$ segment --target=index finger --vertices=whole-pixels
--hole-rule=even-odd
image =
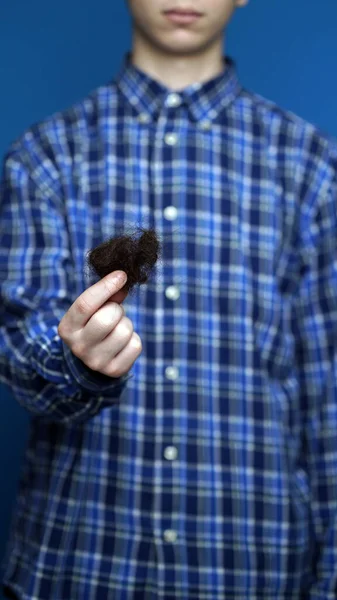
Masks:
[[[100,307],[110,298],[123,287],[127,279],[126,272],[117,270],[107,275],[84,291],[75,301],[69,309],[67,314],[74,328],[79,329],[83,328],[89,320]]]

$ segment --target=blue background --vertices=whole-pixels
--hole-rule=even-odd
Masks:
[[[14,139],[33,123],[77,101],[94,88],[113,77],[131,43],[130,19],[123,0],[59,0],[53,3],[40,0],[2,0],[0,11],[0,159]],[[320,3],[315,0],[250,0],[249,6],[237,12],[227,32],[227,51],[237,62],[239,74],[244,85],[319,126],[324,131],[337,137],[337,86],[336,67],[337,45],[337,1],[330,0]],[[0,386],[0,561],[4,553],[23,455],[28,435],[29,415],[11,395],[7,388]]]

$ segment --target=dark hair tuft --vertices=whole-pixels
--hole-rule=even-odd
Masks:
[[[90,270],[93,271],[101,278],[116,270],[122,270],[126,273],[128,278],[126,283],[122,289],[128,292],[137,284],[142,284],[146,283],[159,257],[161,250],[161,245],[154,228],[146,229],[138,226],[131,234],[126,234],[112,237],[90,251],[87,255],[87,260]]]

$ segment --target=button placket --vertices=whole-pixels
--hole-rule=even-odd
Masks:
[[[178,152],[175,148],[180,142],[179,135],[175,130],[176,126],[175,113],[174,108],[181,104],[181,97],[177,94],[172,92],[166,97],[165,106],[168,108],[167,113],[167,119],[162,117],[161,123],[166,121],[164,133],[161,145],[172,147],[172,150],[164,147],[164,152],[168,162],[164,167],[173,160]],[[175,470],[176,466],[175,462],[178,456],[178,448],[172,444],[162,447],[161,456],[163,462],[162,466],[158,465],[158,468]],[[170,353],[167,357],[164,364],[164,378],[168,381],[174,383],[179,377],[179,369],[172,363],[175,362],[175,356]],[[163,541],[168,544],[172,544],[176,542],[179,534],[171,527],[176,523],[169,520],[165,523],[167,530],[164,525],[161,533]],[[165,297],[172,302],[177,301],[180,296],[180,291],[178,286],[173,284],[174,276],[172,273],[173,282],[168,280],[164,288]],[[174,222],[178,217],[178,211],[177,207],[169,204],[163,207],[162,216],[164,220]],[[172,244],[176,247],[176,242],[174,229],[168,222],[164,227],[172,237]],[[178,497],[173,496],[173,513],[179,508],[175,505],[178,501]],[[166,493],[170,495],[173,492],[167,491]],[[174,440],[172,431],[172,442]],[[172,345],[172,353],[174,348]]]

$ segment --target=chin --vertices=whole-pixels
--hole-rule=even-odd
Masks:
[[[162,39],[158,40],[152,40],[152,42],[159,50],[168,54],[179,56],[179,55],[186,56],[193,54],[197,54],[203,51],[207,45],[207,40],[203,43],[199,40],[186,39],[187,37],[186,35],[184,40],[180,35],[178,40],[176,35],[175,39],[166,40]]]

